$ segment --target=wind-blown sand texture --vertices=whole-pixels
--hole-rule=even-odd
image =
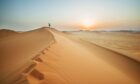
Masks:
[[[0,80],[1,84],[139,84],[140,82],[140,63],[125,56],[109,50],[95,45],[91,43],[77,39],[78,38],[71,37],[68,35],[53,29],[47,29],[43,28],[45,29],[40,29],[28,32],[22,33],[18,35],[11,37],[4,38],[0,43],[0,49],[1,56],[0,60],[2,69],[0,71]]]

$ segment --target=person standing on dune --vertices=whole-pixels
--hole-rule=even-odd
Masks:
[[[49,28],[52,26],[50,25],[52,24],[48,23]]]

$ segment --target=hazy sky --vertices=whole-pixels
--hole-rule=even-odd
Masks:
[[[131,26],[131,27],[135,26],[139,28],[140,28],[140,0],[0,0],[0,27],[3,28],[9,28],[17,30],[29,30],[35,28],[37,28],[43,26],[47,26],[49,21],[51,23],[53,27],[61,29],[70,28],[77,28],[81,27],[82,21],[88,19],[92,20],[93,23],[95,28],[106,27],[124,27]]]

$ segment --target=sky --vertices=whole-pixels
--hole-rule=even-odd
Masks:
[[[0,0],[0,28],[6,28],[16,30],[30,30],[42,27],[43,26],[48,26],[48,23],[51,23],[52,27],[62,30],[77,29],[85,28],[87,26],[83,26],[85,21],[86,24],[92,24],[90,28],[93,29],[103,29],[116,28],[120,29],[127,28],[132,28],[140,29],[140,0]]]

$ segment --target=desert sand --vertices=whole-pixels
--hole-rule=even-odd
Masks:
[[[66,34],[53,29],[41,28],[43,29],[39,29],[23,33],[9,37],[4,37],[0,43],[0,58],[0,65],[1,63],[0,67],[2,67],[0,71],[0,83],[3,84],[139,84],[140,82],[140,63],[121,54],[112,51],[89,42],[81,40],[72,36],[70,36]]]
[[[71,35],[70,36],[81,38],[79,39],[84,40],[100,46],[114,51],[122,54],[139,62],[140,62],[140,43],[139,45],[140,41],[140,32],[126,31],[128,32],[124,31],[126,32],[120,31],[113,32],[109,31],[111,32],[107,31],[109,32],[103,31],[84,31],[82,32],[67,32]]]

